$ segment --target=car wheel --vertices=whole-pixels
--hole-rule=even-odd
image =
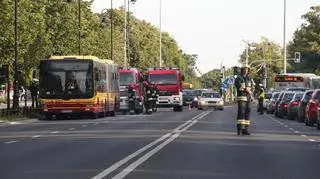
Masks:
[[[318,119],[317,122],[317,129],[320,130],[320,121]]]

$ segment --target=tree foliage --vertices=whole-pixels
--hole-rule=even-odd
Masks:
[[[19,0],[18,9],[19,65],[18,67],[22,74],[26,74],[30,81],[33,73],[37,68],[40,60],[55,55],[78,55],[78,34],[79,30],[78,13],[78,5],[77,1],[69,0]],[[81,38],[81,55],[93,55],[105,59],[111,59],[111,30],[110,26],[111,9],[101,13],[92,13],[91,6],[92,1],[81,1],[81,26],[80,30]],[[131,66],[140,68],[153,67],[159,66],[159,29],[146,21],[137,19],[133,14],[129,14],[128,38],[129,50],[128,61]],[[196,82],[198,79],[194,73],[194,69],[197,58],[197,55],[188,54],[182,51],[176,41],[167,33],[163,31],[162,36],[162,57],[164,66],[173,67],[178,67],[183,71],[186,78],[186,82]],[[2,0],[0,3],[0,24],[5,24],[0,27],[0,65],[8,64],[12,67],[14,56],[14,1],[10,0]],[[124,60],[124,13],[122,8],[113,10],[113,22],[114,26],[113,35],[113,58],[118,65],[123,65]]]
[[[293,57],[294,52],[301,52],[301,63],[297,64],[291,62],[293,67],[292,72],[307,72],[312,73],[310,72],[316,73],[320,75],[319,67],[320,67],[320,29],[320,6],[310,7],[311,10],[302,16],[305,21],[300,28],[295,31],[293,39],[290,43],[288,47],[289,56]]]

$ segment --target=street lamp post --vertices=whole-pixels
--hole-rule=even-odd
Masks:
[[[286,52],[287,54],[286,47],[286,0],[284,0],[284,17],[283,32],[283,40],[284,56],[284,60],[283,58],[284,62],[284,74],[286,74],[287,70],[287,65]]]
[[[81,0],[78,0],[78,55],[81,55]]]
[[[127,6],[126,8],[127,5],[126,0],[124,0],[124,66],[127,67],[127,21],[126,10]]]
[[[18,0],[15,0],[14,5],[14,23],[15,41],[15,49],[14,70],[14,87],[13,104],[13,109],[15,109],[19,108],[18,90],[18,81],[17,83],[18,77],[18,69],[17,65],[18,61],[18,26]],[[8,92],[10,89],[10,84],[8,84]]]
[[[159,38],[159,64],[161,68],[162,66],[162,0],[159,0],[159,31],[160,29]]]
[[[113,62],[113,0],[111,0],[111,7],[110,20],[111,26],[110,24],[111,28],[110,30],[111,36],[110,42],[111,44],[111,59]]]

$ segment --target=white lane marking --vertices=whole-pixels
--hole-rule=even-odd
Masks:
[[[69,128],[69,130],[74,130],[76,128]]]
[[[100,123],[94,123],[94,125],[98,125]]]
[[[305,135],[300,135],[300,136],[304,137],[308,137]]]
[[[312,139],[308,139],[309,142],[316,142],[316,140]]]
[[[10,141],[6,142],[6,144],[10,144],[18,142],[16,141]]]
[[[293,128],[289,128],[289,130],[295,130]]]
[[[169,139],[162,143],[152,150],[150,151],[146,154],[131,164],[123,170],[118,174],[111,179],[121,179],[128,175],[131,172],[145,161],[148,159],[163,148],[175,139],[181,135],[181,133],[177,133],[173,135],[169,138]]]
[[[21,122],[9,122],[10,126],[11,125],[23,124]]]
[[[55,134],[59,133],[59,131],[58,131],[54,131],[50,133]]]
[[[168,139],[156,147],[152,150],[147,153],[132,163],[118,174],[111,179],[121,179],[128,175],[130,173],[136,168],[152,156],[158,152],[163,148],[181,135],[181,132],[185,131],[186,130],[195,124],[201,119],[210,113],[210,112],[204,114],[207,114],[205,115],[200,116],[202,117],[197,118],[194,120],[187,126],[180,130],[182,131],[173,135]]]
[[[286,128],[288,128],[288,126],[286,125],[283,126]]]
[[[40,135],[35,135],[30,138],[38,138],[42,136]]]
[[[94,179],[100,179],[108,175],[115,170],[121,166],[126,163],[130,160],[146,150],[160,142],[165,139],[171,135],[173,135],[170,133],[168,133],[164,135],[151,143],[147,145],[135,152],[124,158],[111,166],[97,175],[91,178]]]
[[[294,131],[294,133],[301,133],[298,131]]]
[[[170,140],[174,140],[174,138],[172,138],[172,136],[177,136],[177,133],[173,135],[172,131],[171,133],[166,134],[154,141],[145,146],[133,153],[122,159],[108,168],[96,175],[97,176],[92,177],[92,179],[99,179],[103,178],[107,176],[114,171],[130,160],[147,150],[152,147],[163,141],[169,137],[171,137],[170,138],[163,143],[158,146],[158,149],[160,145],[164,145],[165,146],[169,139]],[[174,132],[178,130],[183,127],[189,123],[190,123],[190,120],[189,120],[172,130]],[[200,117],[198,116],[203,116],[203,115],[208,112],[202,112],[191,119],[197,119]],[[149,156],[151,151],[154,151],[154,149],[147,153],[148,154],[149,152]],[[208,114],[210,113],[209,111]],[[171,141],[169,142],[170,143]]]
[[[87,125],[82,125],[82,127],[87,127]]]

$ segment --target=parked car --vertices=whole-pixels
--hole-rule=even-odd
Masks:
[[[287,91],[299,91],[304,92],[311,89],[304,87],[290,87],[285,90]]]
[[[183,91],[183,105],[186,106],[191,105],[191,107],[197,107],[197,98],[196,94],[194,90],[186,89],[184,90]]]
[[[277,101],[278,97],[279,99],[280,92],[274,92],[273,91],[272,96],[267,107],[267,111],[265,111],[269,114],[273,114],[275,110],[275,105]]]
[[[275,103],[274,110],[274,115],[277,116],[277,112],[276,114],[278,106],[282,99],[285,93],[285,91],[281,91]]]
[[[308,103],[311,98],[312,94],[313,94],[314,90],[308,90],[304,92],[303,96],[299,105],[298,110],[297,118],[298,122],[304,122],[305,120],[305,113],[306,107]]]
[[[291,101],[295,93],[291,91],[285,91],[282,96],[278,101],[277,106],[276,104],[275,116],[282,118],[287,115],[287,110],[289,102]]]
[[[317,112],[320,100],[320,89],[318,89],[314,91],[309,102],[308,103],[306,107],[305,114],[305,122],[306,126],[313,126],[317,121]]]
[[[293,97],[291,101],[289,102],[287,110],[288,118],[290,120],[292,120],[296,118],[297,117],[299,105],[303,96],[304,93],[302,92],[296,92]]]
[[[198,109],[200,110],[208,108],[213,108],[217,109],[224,110],[224,103],[223,99],[219,93],[218,92],[214,92],[204,91],[206,92],[202,92],[201,96],[198,102]]]

